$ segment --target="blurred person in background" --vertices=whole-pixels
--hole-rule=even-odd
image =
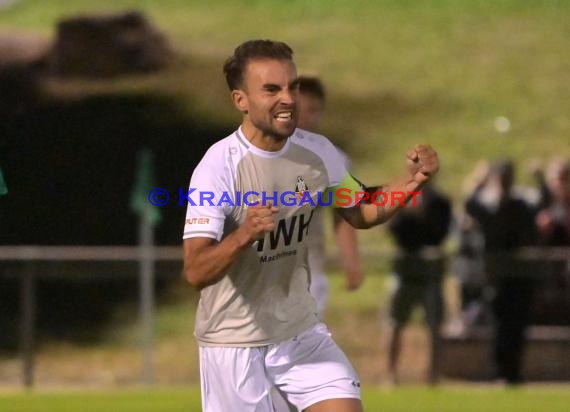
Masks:
[[[427,381],[431,384],[435,384],[439,381],[441,345],[440,327],[443,319],[444,311],[442,284],[445,272],[445,259],[441,246],[450,229],[452,218],[451,200],[430,183],[424,187],[415,204],[411,202],[396,216],[391,220],[388,227],[398,248],[393,263],[394,285],[390,305],[389,362],[390,380],[395,384],[399,383],[398,374],[398,362],[402,344],[402,333],[415,307],[422,306],[425,316],[425,320],[429,329],[430,357]]]
[[[544,173],[541,167],[536,167],[534,172],[542,187],[542,197],[541,208],[536,217],[536,225],[541,246],[570,247],[570,160],[558,157],[550,161]],[[570,260],[550,257],[540,263],[541,281],[536,293],[534,309],[535,321],[540,324],[559,325],[570,325]]]
[[[570,244],[570,160],[562,158],[555,158],[549,163],[545,177],[546,193],[543,208],[538,214],[536,218],[537,226],[542,243],[553,246],[561,246]]]
[[[308,238],[309,266],[311,273],[311,283],[310,290],[317,303],[317,308],[320,319],[324,319],[325,310],[329,295],[329,283],[325,270],[326,253],[325,224],[325,207],[316,207]],[[326,100],[325,89],[319,77],[303,76],[298,76],[299,92],[297,100],[298,114],[298,127],[318,134],[320,128]],[[356,230],[338,214],[334,212],[333,219],[334,235],[345,274],[347,291],[356,290],[360,285],[363,278],[360,263]],[[342,152],[346,168],[350,170],[350,163],[347,156]]]
[[[481,229],[475,219],[463,210],[458,220],[457,234],[458,238],[458,251],[453,260],[452,271],[458,280],[460,292],[461,306],[461,318],[458,324],[460,328],[456,331],[462,334],[475,334],[478,328],[484,328],[491,325],[491,316],[489,306],[491,291],[487,284],[484,262],[484,240]],[[463,181],[463,192],[466,197],[472,194],[477,186],[489,172],[489,162],[481,159],[471,173]]]
[[[308,238],[308,259],[311,276],[310,291],[315,299],[319,318],[323,320],[329,295],[329,283],[325,269],[326,257],[325,216],[325,208],[317,206],[314,212]],[[302,129],[317,133],[320,129],[326,101],[326,94],[324,85],[318,77],[300,75],[298,79],[298,89],[297,101],[298,117],[297,126]],[[333,213],[333,224],[335,240],[337,244],[346,278],[346,287],[348,291],[356,290],[361,284],[363,277],[360,265],[357,236],[356,230],[337,213]],[[294,407],[288,404],[284,397],[274,388],[272,392],[273,401],[276,412],[297,411]],[[348,159],[343,152],[346,168],[350,168]]]
[[[492,310],[494,318],[493,351],[494,373],[496,378],[504,381],[509,384],[516,384],[522,382],[521,368],[525,343],[525,333],[529,320],[535,281],[529,268],[523,261],[515,259],[513,254],[521,247],[534,245],[536,241],[534,226],[535,207],[526,199],[514,191],[515,169],[512,160],[505,160],[494,165],[485,173],[481,175],[466,203],[466,212],[478,223],[483,235],[485,256],[484,260],[486,274],[493,289]]]

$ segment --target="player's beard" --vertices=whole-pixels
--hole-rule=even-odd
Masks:
[[[291,136],[296,128],[297,124],[296,115],[293,109],[293,114],[292,119],[286,122],[282,122],[276,119],[272,116],[267,120],[261,121],[253,124],[266,135],[268,135],[275,139],[279,141],[287,138]]]
[[[267,135],[268,134],[273,138],[278,141],[280,141],[289,138],[293,133],[296,127],[296,124],[295,126],[285,127],[274,127],[267,131]]]

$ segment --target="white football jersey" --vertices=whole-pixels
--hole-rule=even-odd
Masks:
[[[345,159],[326,137],[299,129],[289,138],[282,149],[276,152],[264,151],[249,143],[240,129],[215,144],[210,148],[194,171],[190,184],[184,239],[195,237],[208,237],[220,241],[239,226],[246,217],[247,204],[257,200],[270,201],[279,208],[276,218],[276,229],[255,243],[234,262],[220,281],[202,289],[197,314],[195,333],[200,345],[234,347],[257,346],[280,342],[296,335],[317,323],[315,302],[309,292],[310,275],[307,259],[307,237],[315,206],[320,203],[331,203],[332,199],[323,194],[343,188],[344,194],[362,189],[345,168]]]

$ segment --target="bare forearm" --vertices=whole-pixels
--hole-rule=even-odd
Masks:
[[[399,210],[411,201],[413,206],[417,201],[417,196],[421,196],[421,189],[424,185],[412,180],[408,177],[401,177],[389,183],[382,186],[382,192],[376,202],[376,204],[373,202],[364,206],[370,207],[369,218],[365,221],[372,225],[384,223],[391,219]]]
[[[415,203],[423,185],[409,179],[401,177],[385,185],[376,187],[372,193],[369,201],[361,202],[358,207],[348,209],[341,213],[352,226],[358,229],[369,228],[376,225],[384,223],[391,219],[399,210],[409,202]]]
[[[362,282],[363,278],[363,274],[360,267],[357,238],[357,234],[355,229],[339,215],[335,213],[335,233],[338,247],[340,251],[345,274],[345,283],[347,290],[354,290],[358,289]]]
[[[248,208],[245,219],[236,231],[230,234],[219,243],[210,238],[197,237],[184,240],[184,271],[186,279],[193,285],[200,288],[216,283],[224,277],[230,265],[236,261],[244,251],[248,249],[256,239],[262,238],[265,233],[273,231],[275,227],[274,216],[278,213],[278,209],[270,204],[266,205],[259,204]]]
[[[341,255],[342,263],[346,273],[353,273],[360,272],[360,268],[358,248],[357,234],[355,229],[339,215],[335,214],[334,218],[335,236],[337,245]]]
[[[238,230],[229,235],[221,242],[208,245],[200,245],[198,249],[194,248],[190,239],[185,241],[185,256],[184,273],[187,280],[194,286],[200,289],[207,286],[215,283],[222,279],[231,265],[241,254],[245,250],[252,244],[241,236]]]
[[[345,209],[340,213],[354,228],[367,228],[387,221],[401,208],[420,191],[423,186],[439,169],[439,162],[437,154],[429,145],[417,145],[406,154],[406,173],[400,177],[383,186],[370,196],[370,202],[360,202],[358,206]]]

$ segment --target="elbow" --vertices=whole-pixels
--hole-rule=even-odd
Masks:
[[[381,225],[385,224],[390,221],[393,216],[392,214],[390,215],[386,215],[379,217],[375,224],[377,225]]]
[[[360,215],[358,219],[355,221],[353,226],[359,229],[369,229],[376,226],[386,223],[389,219],[389,215],[383,211],[379,214],[377,209],[373,215]]]
[[[350,220],[349,223],[353,228],[358,229],[369,229],[379,223],[375,222],[370,222],[361,217],[359,218]]]
[[[375,219],[376,216],[374,217],[364,214],[356,214],[348,221],[353,228],[362,230],[363,229],[369,229],[379,224],[378,220]]]
[[[216,283],[219,281],[218,277],[211,276],[206,272],[202,270],[189,267],[184,268],[184,277],[187,282],[197,290],[199,291],[206,287]]]
[[[199,272],[192,268],[188,267],[187,266],[184,270],[184,277],[187,282],[192,286],[198,290],[202,289],[205,285],[205,283],[203,277],[201,276]]]

